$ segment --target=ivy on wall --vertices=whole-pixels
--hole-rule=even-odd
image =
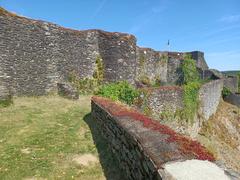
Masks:
[[[196,61],[192,59],[190,55],[186,54],[188,55],[185,55],[183,63],[181,69],[182,67],[183,77],[183,83],[184,94],[183,96],[184,108],[181,114],[182,115],[182,119],[185,119],[187,123],[188,122],[192,123],[194,119],[194,117],[198,108],[199,101],[198,98],[199,90],[201,85],[200,81],[199,74],[196,67]]]
[[[196,65],[196,61],[191,58],[191,55],[187,54],[186,54],[184,58],[184,60],[182,66],[183,78],[183,82],[184,84],[188,84],[190,82],[195,82],[199,81],[200,77],[198,72],[197,69]]]
[[[74,85],[74,87],[76,87],[80,95],[81,94],[93,94],[93,93],[98,91],[99,87],[103,84],[104,76],[104,65],[101,56],[97,56],[95,63],[95,69],[92,78],[80,78],[78,74],[74,71],[70,72],[68,76],[68,81]]]
[[[95,64],[96,64],[96,68],[93,74],[93,78],[95,78],[100,85],[103,81],[104,77],[104,68],[103,61],[100,55],[98,56],[97,56]]]

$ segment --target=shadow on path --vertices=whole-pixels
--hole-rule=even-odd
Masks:
[[[105,176],[107,180],[126,180],[126,178],[123,174],[118,165],[117,159],[116,159],[111,151],[108,146],[106,141],[102,136],[98,129],[97,130],[96,124],[90,113],[84,116],[84,120],[88,125],[91,131],[93,139],[97,149],[99,156],[100,162],[104,172]]]

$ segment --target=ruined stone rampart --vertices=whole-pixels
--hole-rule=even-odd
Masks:
[[[238,77],[236,76],[227,76],[229,77],[225,77],[224,80],[224,87],[228,88],[232,93],[237,93],[238,91]]]
[[[168,127],[160,124],[160,123],[149,118],[121,104],[117,103],[105,98],[97,97],[92,97],[92,116],[95,120],[97,126],[108,143],[110,148],[117,159],[120,167],[128,178],[126,179],[153,179],[155,180],[160,179],[169,180],[174,178],[178,179],[179,175],[176,176],[175,172],[171,171],[171,168],[168,168],[172,163],[183,164],[191,161],[200,163],[207,162],[202,160],[214,161],[214,157],[202,146],[197,142],[184,137],[176,133]],[[200,175],[206,173],[203,166],[194,165],[187,168],[180,168],[184,178],[191,179],[201,179]],[[214,166],[214,170],[211,172],[211,167],[207,167],[208,171],[208,176],[212,177],[216,177],[216,174],[221,175],[223,177],[227,178],[223,170],[219,169],[218,173],[214,172],[219,168],[213,163],[208,162],[210,166]],[[194,174],[192,177],[187,177],[190,171],[196,168],[200,168],[196,171],[202,172]],[[176,174],[181,174],[178,169]]]
[[[92,78],[93,74],[96,69],[96,60],[99,56],[103,60],[104,72],[104,80],[110,82],[122,80],[126,80],[133,84],[142,76],[148,76],[152,82],[157,79],[164,83],[174,84],[178,81],[180,64],[183,52],[179,58],[179,53],[160,52],[146,48],[141,48],[136,46],[136,38],[132,35],[121,33],[112,33],[99,30],[91,30],[81,31],[64,28],[54,24],[42,21],[30,19],[18,16],[0,8],[0,84],[8,89],[15,95],[43,95],[53,90],[57,90],[57,82],[67,79],[69,73],[74,71],[77,75],[83,78]],[[203,56],[194,56],[194,58],[200,58],[199,61],[204,61]]]
[[[215,80],[205,84],[200,88],[199,93],[199,111],[198,113],[206,120],[208,120],[210,116],[214,114],[216,111],[221,99],[222,99],[223,80]]]
[[[96,68],[96,58],[99,56],[103,58],[105,79],[108,81],[127,80],[133,82],[135,76],[134,65],[136,64],[135,51],[135,47],[136,41],[135,37],[127,34],[119,33],[109,33],[98,30],[79,31],[67,29],[47,22],[31,20],[23,17],[14,16],[13,14],[0,12],[0,62],[1,66],[0,71],[0,81],[10,88],[14,95],[42,95],[52,90],[56,89],[57,82],[62,79],[66,79],[69,73],[73,71],[83,78],[91,78]]]
[[[106,81],[115,82],[115,81],[126,80],[133,84],[134,84],[135,77],[136,71],[136,39],[134,36],[127,34],[120,33],[116,33],[100,32],[99,34],[98,41],[99,53],[102,59],[103,59],[104,69],[104,77]]]
[[[168,60],[168,58],[167,53],[155,51],[155,50],[148,48],[143,48],[137,47],[136,55],[137,61],[137,68],[136,72],[137,80],[140,80],[145,77],[148,77],[151,82],[153,82],[157,79],[162,83],[166,83],[167,81]]]
[[[0,14],[0,62],[1,66],[0,77],[2,82],[11,89],[15,95],[42,95],[51,90],[56,88],[57,82],[62,76],[66,76],[71,71],[76,71],[81,77],[88,77],[92,75],[98,50],[96,32],[91,32],[87,31],[83,32],[75,31],[62,28],[56,25],[40,21],[30,20],[26,18],[9,15],[4,15]]]

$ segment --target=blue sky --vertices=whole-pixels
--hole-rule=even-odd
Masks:
[[[27,17],[49,21],[67,27],[81,30],[88,29],[102,29],[107,31],[124,32],[134,34],[137,38],[139,46],[150,47],[159,51],[167,50],[167,41],[170,40],[170,51],[188,51],[199,50],[205,52],[205,57],[210,67],[221,70],[240,70],[240,0],[37,0],[0,0],[0,6],[8,10]]]

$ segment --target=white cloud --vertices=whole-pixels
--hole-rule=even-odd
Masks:
[[[237,15],[231,15],[225,16],[219,19],[220,23],[221,22],[231,23],[240,21],[240,14],[235,14]]]

